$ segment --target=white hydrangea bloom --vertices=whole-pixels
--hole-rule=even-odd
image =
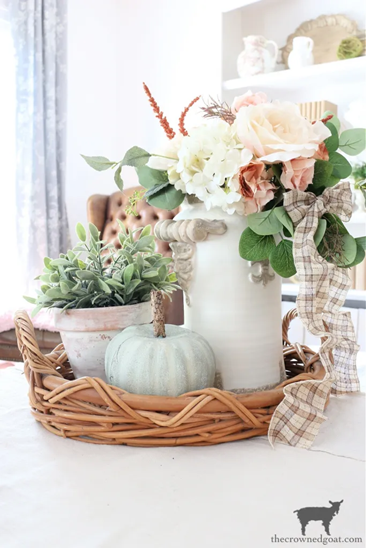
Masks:
[[[168,142],[156,152],[159,156],[152,156],[147,165],[153,169],[166,170],[170,181],[176,189],[195,196],[204,202],[208,210],[214,207],[219,207],[230,214],[235,213],[244,214],[244,202],[236,182],[232,181],[233,176],[238,172],[240,167],[249,163],[253,154],[241,143],[237,135],[235,123],[231,125],[220,119],[214,119],[191,130],[188,136],[178,135]]]
[[[216,119],[191,130],[188,136],[183,137],[178,153],[178,162],[175,168],[175,177],[179,175],[179,179],[170,179],[177,188],[188,194],[195,196],[204,202],[207,208],[220,207],[229,213],[243,213],[244,209],[242,197],[238,190],[231,185],[231,179],[238,171],[241,166],[248,164],[252,157],[252,153],[243,147],[237,136],[235,124],[231,125],[221,120]]]

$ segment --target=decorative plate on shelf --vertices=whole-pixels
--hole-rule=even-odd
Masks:
[[[313,54],[314,56],[314,64],[318,64],[330,62],[338,60],[337,55],[337,50],[340,43],[343,39],[356,34],[360,33],[356,22],[341,14],[334,15],[322,15],[315,19],[304,22],[298,27],[294,33],[288,36],[286,45],[282,49],[282,60],[288,68],[288,57],[293,48],[293,39],[298,36],[306,36],[312,38],[314,42]]]

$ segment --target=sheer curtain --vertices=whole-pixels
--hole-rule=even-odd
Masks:
[[[10,17],[16,61],[16,186],[18,245],[25,271],[24,284],[41,272],[44,256],[57,257],[59,253],[67,251],[68,243],[68,228],[65,199],[66,129],[66,86],[67,0],[11,0]]]
[[[0,236],[2,243],[0,258],[0,313],[25,304],[22,298],[24,294],[34,294],[35,286],[34,279],[42,270],[44,256],[57,257],[59,253],[68,251],[69,239],[65,200],[66,128],[66,58],[67,0],[0,0],[0,69],[1,73],[0,98]]]

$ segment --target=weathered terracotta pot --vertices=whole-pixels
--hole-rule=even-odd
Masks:
[[[150,323],[151,319],[151,302],[139,303],[141,304],[123,306],[98,308],[67,310],[62,313],[60,309],[55,309],[54,321],[55,327],[60,333],[70,363],[77,378],[84,376],[96,376],[106,381],[104,362],[106,349],[113,337],[129,326]]]

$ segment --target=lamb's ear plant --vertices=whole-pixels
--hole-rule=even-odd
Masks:
[[[150,290],[159,290],[169,296],[176,288],[176,275],[169,270],[172,259],[155,252],[155,241],[149,226],[128,232],[119,220],[120,230],[118,239],[121,246],[118,250],[114,244],[101,240],[100,233],[95,225],[89,223],[89,237],[80,222],[75,229],[80,241],[73,249],[55,259],[45,258],[43,273],[37,278],[43,283],[35,298],[24,297],[29,302],[36,305],[31,315],[34,316],[43,308],[77,309],[129,305],[150,301]]]

